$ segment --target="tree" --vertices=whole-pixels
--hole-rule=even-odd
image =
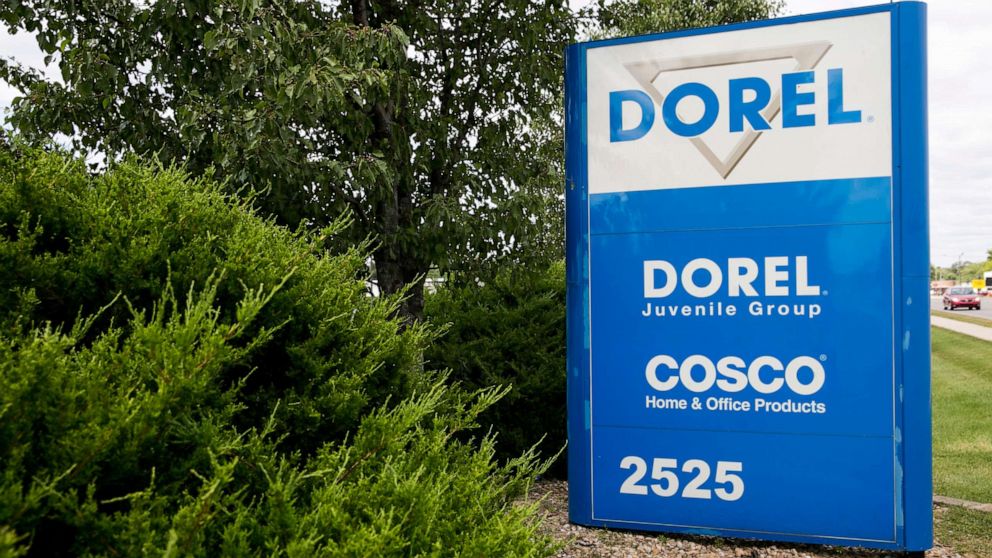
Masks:
[[[212,169],[233,191],[256,188],[261,208],[289,227],[326,225],[343,212],[351,212],[356,223],[347,242],[376,238],[373,262],[380,290],[393,294],[412,284],[401,313],[415,319],[422,315],[423,276],[429,269],[470,271],[536,259],[546,262],[563,254],[561,100],[562,48],[575,37],[582,16],[591,19],[594,36],[654,32],[767,17],[781,8],[780,0],[602,0],[588,12],[572,13],[566,0],[428,0],[416,3],[378,0],[187,0],[75,2],[12,0],[0,16],[9,29],[35,33],[39,47],[60,65],[63,83],[53,82],[13,62],[0,60],[0,77],[26,93],[14,101],[11,122],[24,136],[41,141],[65,133],[77,153],[103,153],[113,161],[128,153],[157,153],[161,159],[181,161],[194,174]]]
[[[784,0],[619,0],[611,2],[598,0],[599,7],[597,19],[599,27],[593,34],[600,38],[666,32],[689,28],[712,26],[769,18],[778,14],[784,5]]]
[[[687,28],[719,25],[773,17],[779,13],[784,4],[783,0],[598,0],[592,8],[575,14],[584,27],[580,32],[584,39],[602,39],[623,36],[674,31]],[[563,105],[560,104],[550,117],[535,121],[531,128],[538,138],[539,149],[532,153],[533,160],[547,171],[529,190],[534,196],[543,197],[544,215],[541,219],[542,227],[530,230],[526,242],[524,256],[529,256],[528,265],[535,261],[542,263],[545,267],[564,257],[564,203],[563,190],[560,185],[564,183],[564,126]]]
[[[674,31],[687,28],[719,25],[772,17],[778,14],[785,2],[780,0],[632,0],[599,0],[592,8],[576,15],[585,24],[584,39],[602,39],[623,36]],[[540,148],[532,153],[533,159],[548,171],[540,177],[543,182],[534,184],[533,195],[544,197],[544,216],[541,220],[543,227],[528,231],[525,255],[545,265],[564,258],[564,203],[563,190],[559,185],[564,184],[564,126],[563,105],[559,105],[551,118],[536,121],[532,128],[539,138]]]
[[[982,274],[985,267],[985,262],[964,262],[959,269],[957,276],[957,280],[962,283],[969,283],[973,280],[982,278]]]
[[[0,77],[26,93],[14,101],[11,122],[24,136],[40,140],[65,133],[78,153],[103,153],[113,161],[130,152],[157,152],[162,159],[181,161],[194,174],[212,168],[234,190],[256,188],[262,208],[290,227],[325,225],[344,211],[354,215],[351,242],[373,236],[378,244],[372,255],[379,288],[389,294],[414,284],[401,313],[414,318],[421,316],[423,276],[431,266],[462,269],[505,257],[542,225],[542,195],[534,195],[535,184],[546,185],[549,170],[530,154],[542,149],[540,134],[530,132],[531,123],[548,117],[560,101],[562,54],[565,44],[574,38],[576,21],[565,0],[431,0],[409,4],[388,0],[189,0],[74,2],[14,0],[0,16],[9,29],[33,32],[41,49],[58,62],[64,83],[47,82],[40,74],[8,61],[0,61]]]

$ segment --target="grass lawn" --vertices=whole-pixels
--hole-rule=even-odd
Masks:
[[[933,328],[933,393],[935,493],[943,495],[987,503],[992,502],[992,343],[938,328]]]
[[[933,358],[934,489],[937,494],[988,503],[992,502],[992,343],[939,328],[932,328]],[[949,506],[939,506],[935,515],[935,534],[939,541],[966,556],[992,557],[992,514]],[[947,312],[933,312],[941,316]]]
[[[987,558],[992,556],[992,514],[985,512],[972,510],[951,506],[938,506],[935,511],[935,531],[936,539],[943,545],[952,548],[963,556],[978,558]]]
[[[962,311],[955,311],[931,310],[932,315],[956,320],[960,321],[988,327],[992,327],[992,320],[967,314]]]

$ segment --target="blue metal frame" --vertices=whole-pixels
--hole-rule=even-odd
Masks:
[[[901,282],[900,313],[903,337],[900,341],[902,376],[896,391],[902,394],[902,448],[897,447],[897,456],[903,469],[903,546],[909,550],[923,550],[932,546],[932,443],[931,430],[929,284],[927,97],[926,5],[918,2],[896,4],[893,13],[893,37],[894,151],[893,181],[900,196],[897,239],[902,264],[897,269]]]
[[[932,546],[932,468],[930,379],[929,272],[926,55],[926,3],[911,1],[707,28],[580,43],[566,49],[566,165],[567,351],[570,518],[573,522],[606,527],[656,529],[648,526],[592,519],[592,495],[590,419],[590,288],[586,52],[593,48],[878,13],[891,13],[893,152],[893,294],[896,332],[902,333],[894,342],[896,411],[895,440],[897,530],[894,544],[771,534],[768,538],[790,542],[842,544],[908,551],[926,550]],[[691,533],[754,538],[754,532],[683,528],[670,530]]]

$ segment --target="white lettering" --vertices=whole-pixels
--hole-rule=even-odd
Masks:
[[[720,375],[727,379],[718,379],[716,384],[723,391],[732,393],[741,391],[747,387],[748,381],[746,374],[744,372],[746,365],[745,361],[739,357],[733,356],[728,356],[721,359],[717,362],[717,369]]]
[[[758,296],[757,292],[751,284],[758,276],[759,270],[757,263],[753,260],[748,258],[728,258],[728,294],[733,297],[740,296],[741,291],[746,296]]]
[[[667,391],[673,388],[677,385],[679,380],[678,376],[672,375],[666,380],[660,381],[657,375],[657,368],[662,365],[673,371],[679,370],[678,363],[671,357],[666,355],[659,355],[652,358],[648,363],[645,372],[648,383],[654,389],[658,391]]]
[[[683,362],[680,368],[680,378],[683,385],[692,392],[703,392],[709,390],[712,386],[716,377],[716,370],[712,361],[702,355],[693,355],[686,358]],[[693,377],[692,372],[695,366],[702,367],[704,374],[703,379],[697,382]]]
[[[807,256],[796,256],[796,294],[799,296],[820,296],[820,287],[815,285],[809,285],[808,276]]]
[[[781,378],[776,378],[766,384],[761,378],[760,375],[762,367],[768,367],[775,371],[783,371],[783,366],[780,360],[770,356],[762,356],[754,360],[748,368],[748,379],[751,386],[760,393],[768,394],[777,392],[782,386],[785,381]]]
[[[644,261],[644,298],[662,298],[668,296],[675,290],[677,283],[677,274],[673,265],[667,261],[659,260],[652,260],[648,261]],[[659,270],[665,272],[666,281],[663,287],[655,287],[655,272]]]
[[[779,283],[788,281],[789,277],[788,271],[780,269],[788,266],[788,257],[767,257],[765,260],[765,294],[768,296],[789,296],[788,284],[784,285]]]
[[[679,271],[672,263],[664,260],[643,260],[644,298],[664,298],[674,293],[680,283],[687,294],[696,298],[706,298],[718,293],[726,282],[726,292],[729,297],[788,296],[793,292],[798,296],[818,296],[822,293],[819,285],[810,284],[808,256],[798,256],[793,258],[786,256],[764,257],[761,266],[755,259],[738,257],[727,258],[726,271],[715,261],[705,258],[697,258],[690,261]],[[658,271],[664,274],[663,284],[658,285]],[[762,292],[756,287],[756,283],[764,287]],[[759,278],[763,271],[763,282]]]
[[[681,364],[670,355],[657,355],[650,359],[645,369],[645,376],[648,383],[655,391],[670,391],[680,383],[689,391],[702,393],[715,387],[724,392],[731,393],[741,392],[749,385],[762,394],[774,394],[785,387],[798,395],[811,395],[821,390],[825,383],[826,370],[820,361],[808,356],[798,356],[784,365],[780,359],[770,356],[759,356],[749,364],[738,356],[727,356],[719,359],[715,365],[711,359],[703,355],[690,355]],[[659,377],[660,367],[669,369],[663,378]],[[702,377],[695,373],[696,369],[702,369]]]
[[[703,258],[698,258],[689,262],[683,269],[681,277],[684,288],[691,295],[697,298],[704,298],[715,294],[722,287],[723,277],[722,272],[719,266],[711,260]],[[700,286],[695,283],[694,275],[697,270],[704,270],[709,273],[710,278],[709,283],[704,286]]]
[[[816,359],[806,356],[801,356],[791,361],[786,368],[785,375],[785,380],[791,390],[800,395],[810,395],[820,390],[824,384],[825,378],[825,371],[821,363]],[[808,368],[812,373],[812,378],[809,383],[803,383],[799,378],[799,371],[803,368]]]

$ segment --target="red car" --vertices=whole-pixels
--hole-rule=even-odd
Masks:
[[[981,301],[972,288],[968,287],[952,287],[947,290],[943,297],[943,305],[945,310],[953,310],[960,307],[965,307],[977,310],[981,308]]]

